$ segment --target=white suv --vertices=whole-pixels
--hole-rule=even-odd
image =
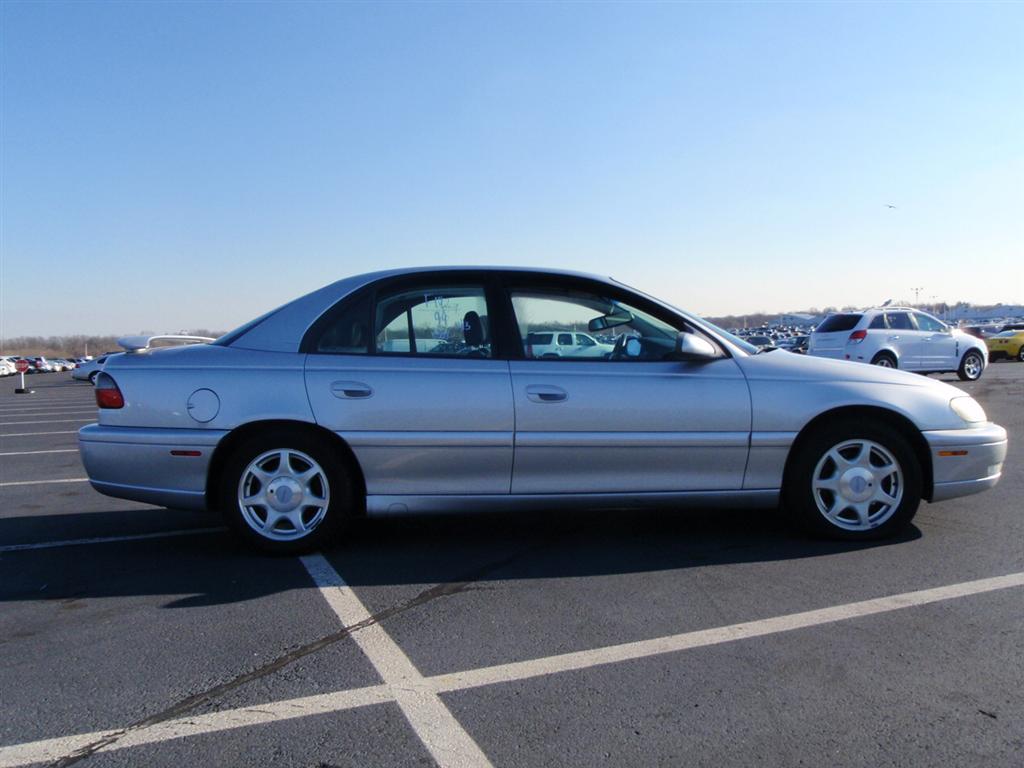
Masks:
[[[608,357],[614,349],[614,345],[603,343],[584,333],[566,330],[559,331],[535,331],[528,333],[526,341],[526,357],[531,358],[553,358],[557,357],[602,358]]]
[[[950,327],[936,318],[922,311],[903,307],[885,307],[856,312],[834,314],[826,318],[810,335],[808,350],[809,355],[862,362],[923,373],[955,371],[961,380],[978,380],[987,364],[988,352],[984,342],[962,331]]]

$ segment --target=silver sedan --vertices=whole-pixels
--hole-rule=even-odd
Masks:
[[[445,268],[387,271],[347,278],[286,304],[209,344],[111,355],[95,383],[100,422],[80,430],[80,453],[94,488],[105,494],[178,508],[221,510],[238,535],[269,551],[294,552],[319,546],[336,536],[353,516],[426,512],[533,508],[744,505],[778,509],[813,534],[856,540],[889,536],[909,524],[922,498],[934,502],[985,490],[998,483],[1006,451],[1006,430],[990,422],[976,401],[950,385],[897,370],[760,350],[705,321],[605,277],[512,268]],[[570,328],[604,339],[612,351],[599,358],[539,356],[528,341],[540,332]]]

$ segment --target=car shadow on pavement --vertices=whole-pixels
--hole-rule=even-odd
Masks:
[[[761,510],[687,510],[623,510],[535,512],[470,516],[466,515],[410,517],[360,521],[343,541],[326,553],[352,586],[415,583],[423,584],[471,581],[490,578],[511,579],[570,578],[684,569],[717,565],[801,559],[902,544],[922,537],[920,530],[912,526],[895,538],[882,541],[853,543],[812,539],[791,528],[778,512]]]
[[[792,560],[841,554],[869,548],[896,546],[921,538],[920,530],[912,526],[898,537],[879,542],[847,543],[809,539],[791,530],[775,512],[718,510],[564,511],[476,515],[422,516],[357,521],[326,555],[351,586],[460,584],[482,580],[574,578],[673,570],[728,564]],[[298,558],[265,556],[244,548],[222,530],[128,541],[0,553],[0,602],[43,600],[63,601],[122,596],[167,595],[166,607],[192,607],[240,602],[313,585]],[[31,524],[49,532],[50,539],[160,532],[156,524],[114,532],[116,520],[126,521],[139,512],[95,513],[0,519],[0,544],[9,543],[20,525]],[[173,528],[217,526],[217,516],[189,517],[190,524]],[[162,515],[163,531],[177,513],[153,509]],[[92,533],[83,529],[82,518],[93,519]]]

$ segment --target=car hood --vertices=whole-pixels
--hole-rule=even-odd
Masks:
[[[894,385],[927,389],[937,393],[943,391],[950,397],[966,394],[962,390],[943,382],[919,374],[857,362],[795,354],[782,350],[736,358],[737,362],[748,379],[791,380],[795,382],[840,382]]]

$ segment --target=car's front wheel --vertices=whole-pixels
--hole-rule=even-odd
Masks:
[[[265,551],[283,554],[293,554],[318,548],[334,539],[351,515],[354,506],[352,484],[347,470],[327,441],[315,435],[296,431],[280,430],[248,440],[236,448],[228,459],[222,476],[220,496],[226,521],[233,531],[245,541]]]
[[[959,379],[963,381],[973,381],[980,378],[984,369],[984,360],[980,352],[976,350],[969,350],[963,357],[957,372]]]
[[[1024,362],[1024,344],[1022,344],[1018,351],[1017,358],[1018,362]]]
[[[798,447],[786,477],[784,492],[785,509],[796,523],[814,535],[849,540],[880,539],[894,534],[906,526],[915,514],[920,502],[922,487],[920,463],[906,438],[886,423],[872,421],[842,421],[813,433]]]

